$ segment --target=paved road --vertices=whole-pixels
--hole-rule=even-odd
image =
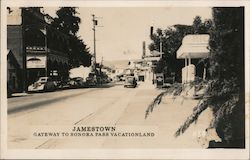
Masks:
[[[62,90],[58,90],[55,92],[47,92],[41,93],[41,92],[26,94],[21,93],[15,94],[10,98],[8,98],[8,113],[11,114],[31,109],[35,109],[39,107],[45,106],[52,103],[65,99],[81,95],[86,93],[89,92],[96,91],[94,90],[100,89],[109,88],[115,85],[116,84],[106,84],[95,88],[86,88],[74,89]]]
[[[177,139],[173,137],[174,132],[190,113],[197,102],[193,101],[188,102],[193,106],[175,107],[183,102],[165,99],[162,104],[158,106],[152,114],[145,121],[145,111],[147,107],[157,94],[162,92],[147,84],[143,83],[138,88],[124,88],[120,85],[103,88],[91,88],[68,90],[55,92],[34,94],[30,96],[11,98],[8,101],[8,148],[18,148],[29,149],[33,148],[40,149],[46,149],[50,148],[57,149],[94,148],[179,148],[192,147],[199,148],[201,146],[193,136],[194,131],[191,130],[187,135]],[[34,132],[39,133],[54,130],[54,134],[58,131],[71,131],[75,127],[115,127],[115,133],[123,133],[132,134],[136,133],[144,134],[142,133],[155,134],[152,136],[136,136],[132,135],[124,136],[110,136],[111,132],[98,132],[100,135],[86,136],[86,132],[78,131],[76,136],[72,137],[56,137],[56,135],[46,136],[34,136]],[[194,129],[202,129],[208,125],[206,120],[199,126]],[[97,131],[90,131],[89,133],[97,134]]]

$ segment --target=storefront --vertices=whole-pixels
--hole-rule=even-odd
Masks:
[[[68,66],[69,57],[67,48],[69,39],[69,36],[64,34],[57,30],[53,28],[50,24],[52,18],[45,14],[40,11],[41,7],[21,8],[14,8],[14,6],[8,14],[7,39],[7,47],[12,50],[13,54],[16,58],[17,62],[20,67],[20,76],[14,76],[16,80],[21,82],[21,91],[25,91],[29,85],[36,81],[40,77],[47,76],[59,80],[66,79],[68,76],[69,64]]]

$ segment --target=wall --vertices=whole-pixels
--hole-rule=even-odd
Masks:
[[[7,48],[10,49],[15,56],[21,68],[23,68],[23,45],[22,26],[20,25],[8,25],[7,28]]]

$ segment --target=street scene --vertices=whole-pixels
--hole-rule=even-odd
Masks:
[[[245,103],[244,58],[244,7],[194,7],[178,8],[160,7],[156,8],[130,7],[121,8],[117,7],[98,8],[78,7],[7,7],[7,97],[7,148],[12,149],[79,149],[83,148],[104,149],[129,149],[133,148],[148,149],[178,149],[245,148]]]
[[[121,85],[112,86],[108,86],[104,88],[93,88],[69,90],[60,91],[56,94],[52,93],[41,93],[8,99],[8,108],[9,112],[8,123],[9,123],[8,130],[8,147],[15,149],[17,148],[46,149],[57,149],[70,148],[74,149],[87,148],[174,148],[183,148],[187,147],[194,148],[207,148],[208,142],[205,138],[219,138],[211,134],[210,137],[203,137],[203,132],[209,124],[205,121],[212,119],[212,115],[211,111],[206,111],[201,119],[185,135],[176,139],[173,134],[185,119],[192,111],[192,107],[197,101],[178,99],[173,100],[172,97],[166,97],[162,105],[154,111],[154,115],[150,115],[145,121],[145,113],[146,107],[152,100],[155,96],[162,91],[154,89],[152,85],[150,88],[144,84],[140,84],[136,89],[125,88]],[[154,133],[155,137],[106,137],[108,136],[92,137],[88,136],[71,138],[36,137],[32,137],[30,131],[35,125],[40,126],[70,126],[71,129],[73,125],[82,126],[116,126],[124,131],[149,131]],[[184,106],[183,103],[190,103],[190,106]],[[163,120],[171,122],[172,123],[163,123]],[[16,108],[23,108],[21,111]],[[131,128],[129,130],[123,127]],[[183,143],[187,144],[184,147]],[[140,128],[135,130],[134,128]]]

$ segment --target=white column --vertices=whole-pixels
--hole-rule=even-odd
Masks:
[[[185,57],[185,68],[187,65],[187,57]]]
[[[190,78],[192,73],[191,74],[190,69],[191,65],[190,67],[191,63],[191,57],[189,53],[188,56],[188,67],[189,65],[188,70],[188,77],[187,78],[188,82],[190,82]]]
[[[192,64],[191,63],[191,58],[190,53],[188,59],[189,63],[188,61],[189,64],[188,65]]]
[[[185,80],[185,84],[187,82],[188,78],[188,59],[187,58],[189,57],[185,57],[186,62],[185,73],[186,71]]]

